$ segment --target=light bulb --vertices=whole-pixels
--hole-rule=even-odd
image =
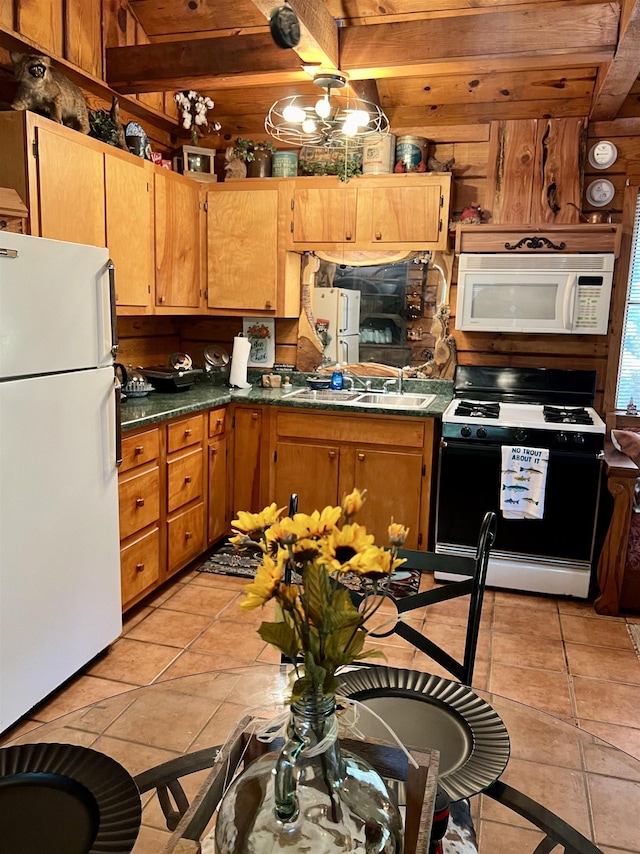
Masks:
[[[352,119],[350,115],[344,122],[342,127],[342,131],[345,136],[355,136],[358,131],[358,126]]]
[[[302,130],[306,133],[312,133],[316,131],[316,125],[315,121],[311,118],[306,118],[302,124]]]
[[[304,110],[294,104],[289,104],[284,109],[282,114],[284,119],[288,122],[295,123],[303,122],[306,114]]]
[[[315,111],[320,118],[326,118],[330,115],[331,109],[329,100],[327,95],[325,97],[318,100],[315,106]]]
[[[364,110],[353,110],[349,116],[348,121],[354,123],[358,126],[365,126],[369,123],[370,117],[368,113]]]

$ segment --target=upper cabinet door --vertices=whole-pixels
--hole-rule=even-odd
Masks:
[[[155,232],[156,306],[164,308],[199,308],[201,300],[200,289],[200,226],[199,185],[187,178],[157,167],[155,171],[154,193],[155,197]]]
[[[147,161],[125,155],[107,153],[105,157],[106,212],[107,244],[116,271],[116,301],[118,306],[140,307],[150,310],[152,303],[154,270],[153,249],[153,217],[152,168]]]
[[[308,188],[302,183],[294,188],[293,201],[293,217],[292,240],[295,246],[302,248],[308,245],[327,244],[331,245],[356,243],[359,237],[356,232],[356,207],[358,190],[354,187],[346,187],[342,185],[336,187]]]
[[[275,311],[277,306],[278,268],[278,225],[279,191],[275,181],[272,188],[266,183],[261,187],[211,191],[207,194],[208,208],[208,306],[214,309],[233,309],[247,311]]]
[[[442,219],[442,195],[440,183],[431,184],[377,188],[359,188],[359,221],[366,230],[363,236],[370,243],[383,246],[408,244],[417,245],[438,243],[441,231],[447,231],[447,222]]]
[[[77,134],[79,142],[72,138],[72,134],[65,127],[60,134],[56,130],[37,126],[36,131],[40,217],[40,236],[61,240],[106,247],[104,172],[104,154],[98,149],[86,144],[82,135]]]

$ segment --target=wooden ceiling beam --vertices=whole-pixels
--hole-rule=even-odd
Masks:
[[[315,65],[327,69],[337,69],[339,65],[338,27],[336,22],[327,10],[325,4],[314,0],[288,0],[287,4],[297,15],[300,25],[300,43],[291,51],[297,55],[301,64],[306,65]],[[252,0],[253,4],[264,16],[268,21],[275,6],[274,0]]]
[[[626,0],[623,6],[617,50],[611,62],[600,68],[594,89],[589,117],[590,121],[605,121],[614,119],[620,109],[636,80],[640,71],[640,0]]]
[[[557,64],[556,56],[572,57],[598,54],[612,57],[616,47],[620,12],[616,4],[571,4],[565,6],[523,10],[496,11],[489,14],[460,14],[456,16],[340,29],[340,68],[352,78],[363,79],[398,75],[398,69],[421,66],[424,71],[437,64],[449,64],[450,70],[443,73],[454,73],[460,69],[460,63],[468,63],[463,72],[471,69],[474,62],[493,66],[496,60],[535,57],[541,66]]]

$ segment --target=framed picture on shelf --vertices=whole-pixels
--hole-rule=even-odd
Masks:
[[[177,171],[193,179],[205,182],[213,182],[217,181],[214,167],[216,150],[209,148],[185,145],[180,148],[173,160],[174,171]]]
[[[244,317],[243,322],[243,334],[251,341],[251,348],[248,363],[249,367],[263,368],[273,367],[275,360],[275,318],[260,318]]]

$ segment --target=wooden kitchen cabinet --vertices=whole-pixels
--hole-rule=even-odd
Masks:
[[[338,247],[369,251],[382,248],[386,250],[446,250],[451,186],[450,173],[412,174],[380,176],[363,176],[351,180],[347,185],[335,178],[308,178],[296,179],[292,190],[291,219],[287,243],[288,248],[334,250]]]
[[[246,179],[212,186],[207,195],[207,306],[213,313],[237,315],[253,312],[280,317],[298,317],[300,309],[300,255],[285,250],[285,233],[290,217],[289,183],[275,179],[261,181]]]
[[[392,518],[410,528],[407,548],[427,547],[432,486],[431,479],[434,439],[434,419],[331,413],[313,413],[279,409],[270,435],[273,449],[269,492],[279,506],[287,506],[290,493],[298,493],[301,513],[337,504],[355,487],[367,490],[367,497],[358,519],[381,545],[387,543],[387,530]]]
[[[237,405],[232,407],[233,457],[233,486],[232,511],[235,519],[239,510],[259,512],[263,509],[262,500],[261,479],[263,468],[262,460],[263,446],[262,436],[263,414],[261,406],[251,407]]]
[[[201,186],[195,182],[171,171],[156,167],[154,171],[155,274],[155,300],[158,313],[172,313],[197,312],[201,306],[201,285],[200,264],[201,256],[200,221],[201,214],[200,199]]]
[[[166,424],[166,485],[167,576],[171,575],[201,553],[205,547],[205,509],[204,500],[205,492],[204,471],[204,414],[198,414]]]
[[[119,508],[121,551],[121,588],[123,609],[130,607],[157,585],[164,572],[164,564],[161,554],[161,509],[160,494],[161,474],[159,465],[160,449],[160,428],[155,428],[124,437],[122,443],[122,461],[119,471]]]
[[[147,161],[115,150],[105,155],[104,160],[105,173],[107,245],[116,270],[116,302],[121,314],[151,313],[153,306],[154,295],[153,182],[153,166]]]
[[[226,408],[218,408],[209,412],[208,475],[207,481],[208,493],[207,542],[209,546],[230,532],[229,493],[229,448],[230,442],[228,433],[226,429]]]
[[[27,111],[0,113],[0,185],[15,189],[28,208],[30,234],[43,237],[106,247],[104,165],[103,144],[64,126]]]

